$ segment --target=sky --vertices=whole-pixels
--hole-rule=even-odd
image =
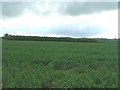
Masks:
[[[48,0],[44,0],[28,2],[16,1],[7,0],[0,3],[1,8],[0,25],[0,36],[2,36],[6,33],[13,35],[19,35],[34,36],[63,37],[86,38],[118,38],[118,2],[88,2],[88,0],[84,0],[87,2],[83,2],[77,1],[78,2],[72,1],[68,1],[64,2],[59,0],[54,1]]]

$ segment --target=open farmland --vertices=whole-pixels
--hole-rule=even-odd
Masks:
[[[3,81],[3,88],[15,88],[13,87],[20,88],[71,88],[114,88],[118,86],[118,47],[117,40],[105,40],[98,43],[94,43],[74,42],[53,42],[45,41],[47,42],[41,41],[17,41],[3,40],[2,45],[2,53]]]

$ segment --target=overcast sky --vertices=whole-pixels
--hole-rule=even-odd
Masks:
[[[83,37],[102,38],[117,38],[118,36],[118,3],[116,2],[55,2],[51,2],[51,0],[41,0],[41,2],[2,2],[2,9],[1,7],[2,16],[0,16],[0,36],[2,36],[6,33],[8,33],[14,35],[30,35],[49,36],[56,36],[60,37],[64,36],[69,37]]]

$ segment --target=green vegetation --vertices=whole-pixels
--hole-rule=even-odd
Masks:
[[[5,34],[3,38],[3,39],[10,40],[14,40],[27,41],[55,41],[68,42],[97,42],[97,40],[96,39],[84,38],[77,38],[63,37],[46,37],[32,36],[21,36],[13,35]]]
[[[117,40],[105,40],[101,43],[93,43],[87,42],[89,43],[79,42],[56,42],[28,41],[21,41],[7,40],[3,40],[3,48],[2,46],[3,52],[3,57],[2,61],[3,69],[3,87],[6,88],[29,88],[27,87],[36,88],[87,88],[117,88],[118,86],[118,47]]]

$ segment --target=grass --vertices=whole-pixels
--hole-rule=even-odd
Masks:
[[[67,42],[47,42],[27,41],[11,41],[3,40],[3,48],[2,46],[3,52],[2,58],[3,74],[3,88],[21,88],[19,87],[26,88],[76,88],[114,88],[118,87],[118,45],[116,41],[107,42],[97,43]]]

